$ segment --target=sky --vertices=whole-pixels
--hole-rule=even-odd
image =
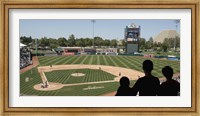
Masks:
[[[20,19],[20,26],[19,24],[20,32],[20,36],[30,36],[34,39],[37,38],[39,39],[43,37],[51,38],[55,38],[64,37],[67,39],[72,34],[74,34],[76,38],[85,38],[87,37],[92,38],[93,36],[93,24],[90,19],[37,19]],[[124,39],[124,28],[132,23],[136,24],[141,26],[141,37],[146,39],[147,41],[150,37],[154,37],[157,35],[163,30],[176,30],[176,27],[175,20],[167,19],[130,19],[95,19],[94,28],[94,36],[98,36],[103,38],[104,39]],[[178,33],[180,33],[180,23],[178,23],[177,30]]]

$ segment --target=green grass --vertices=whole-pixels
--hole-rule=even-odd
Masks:
[[[84,64],[101,65],[105,65],[121,67],[128,68],[136,70],[143,72],[142,67],[142,62],[148,58],[146,58],[135,56],[116,56],[98,55],[81,55],[79,56],[43,56],[39,57],[39,61],[41,66],[55,65],[66,64]],[[155,59],[150,59],[153,61],[154,65],[154,69],[152,73],[156,76],[159,77],[163,77],[161,70],[164,66],[170,66],[174,69],[174,73],[179,73],[180,71],[180,62],[178,61],[163,60],[157,59],[153,58]]]
[[[37,71],[37,67],[36,67],[32,69],[32,74],[30,70],[22,74],[20,74],[20,94],[22,95],[26,95],[31,96],[29,95],[46,96],[95,96],[104,94],[109,92],[116,91],[119,86],[118,82],[103,83],[97,84],[82,85],[76,86],[71,86],[63,87],[62,89],[50,91],[38,91],[33,89],[33,85],[41,83],[41,78]],[[39,58],[40,66],[56,65],[71,64],[83,64],[100,65],[104,65],[122,67],[137,70],[143,72],[142,67],[142,62],[148,58],[139,57],[135,56],[117,56],[95,55],[81,55],[79,56],[41,56],[37,58]],[[65,84],[77,83],[92,82],[109,80],[113,80],[115,76],[106,72],[100,70],[82,69],[78,69],[76,70],[64,70],[48,72],[45,73],[49,82],[57,82]],[[161,70],[164,66],[170,66],[174,69],[174,73],[179,73],[180,71],[180,62],[178,61],[161,60],[157,59],[149,59],[153,61],[154,65],[153,75],[159,77],[163,77]],[[85,76],[81,77],[75,77],[69,76],[72,74],[70,73],[78,72],[86,74]],[[92,90],[83,90],[83,88],[87,88],[89,86],[102,86],[103,88],[96,89]],[[24,82],[26,77],[29,77],[33,79],[28,82]],[[131,86],[133,86],[135,81],[132,81]]]
[[[115,76],[109,73],[105,72],[101,70],[95,69],[97,70],[93,69],[78,69],[74,70],[75,69],[71,70],[61,70],[57,71],[47,72],[45,74],[49,82],[56,82],[64,84],[79,83],[92,82],[103,81],[112,80],[116,77]],[[85,76],[77,77],[70,76],[72,75],[70,74],[76,73],[78,73],[76,72],[85,74]]]
[[[70,86],[64,87],[58,90],[48,91],[38,91],[33,88],[34,85],[42,83],[41,80],[41,78],[36,68],[33,68],[31,74],[31,70],[21,74],[20,81],[20,94],[24,96],[94,96],[103,94],[114,91],[118,88],[119,85],[118,82],[103,83],[95,84],[91,84],[74,86]],[[80,69],[76,70],[61,70],[57,71],[47,72],[45,74],[49,82],[55,82],[65,84],[79,83],[92,82],[103,81],[112,80],[116,77],[115,76],[109,73],[105,72],[101,70],[87,69]],[[84,73],[85,75],[86,76],[79,77],[75,77],[71,76],[72,73],[76,73],[74,72]],[[88,86],[95,87],[93,86],[99,87],[99,86],[104,88],[86,90],[82,90],[85,88],[90,87]],[[31,79],[31,80],[27,82],[25,81],[26,77],[32,78]]]

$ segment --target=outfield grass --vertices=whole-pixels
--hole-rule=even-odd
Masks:
[[[79,56],[44,56],[38,57],[41,66],[55,65],[66,64],[83,64],[100,65],[104,65],[122,67],[137,70],[143,72],[142,67],[142,62],[148,58],[146,58],[135,56],[116,56],[98,55],[81,55]],[[156,76],[159,77],[163,77],[161,70],[164,66],[170,66],[174,69],[174,73],[179,73],[180,71],[180,62],[178,61],[163,60],[157,59],[153,58],[155,59],[150,59],[153,61],[154,65],[154,69],[152,73]]]

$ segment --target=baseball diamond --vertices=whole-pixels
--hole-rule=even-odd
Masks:
[[[144,75],[143,73],[142,66],[143,61],[147,59],[143,57],[138,56],[134,56],[116,55],[118,56],[110,55],[73,55],[69,56],[38,56],[33,57],[33,64],[38,64],[31,68],[27,67],[27,71],[21,72],[20,77],[20,95],[23,96],[97,96],[106,94],[112,92],[116,91],[119,86],[119,80],[121,76],[127,76],[131,81],[130,86],[133,86],[136,80],[140,77]],[[154,69],[152,73],[159,78],[163,77],[161,70],[166,65],[170,66],[174,69],[174,73],[176,74],[180,73],[180,61],[174,61],[151,58],[151,59],[154,64]],[[41,85],[48,81],[48,88],[41,88]],[[77,75],[81,73],[83,75]]]

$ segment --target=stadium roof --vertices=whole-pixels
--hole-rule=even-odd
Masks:
[[[20,43],[20,47],[22,47],[27,46],[27,45]]]

